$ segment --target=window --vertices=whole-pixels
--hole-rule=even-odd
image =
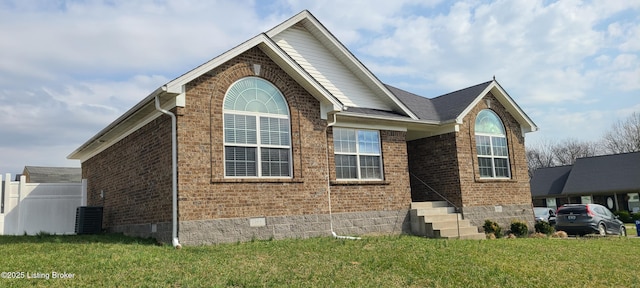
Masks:
[[[510,178],[510,174],[508,150],[506,135],[504,127],[500,119],[493,111],[487,109],[481,111],[477,116],[475,126],[476,145],[478,157],[479,170],[481,178]]]
[[[285,98],[275,86],[261,78],[253,77],[248,77],[235,82],[226,93],[223,105],[225,176],[230,177],[291,177],[291,150],[289,113]]]
[[[334,128],[333,131],[335,157],[336,179],[382,179],[382,162],[379,133],[378,131],[370,130],[359,130],[343,128]]]

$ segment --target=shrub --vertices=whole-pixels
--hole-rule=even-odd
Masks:
[[[548,234],[537,232],[537,233],[532,234],[531,233],[530,238],[547,238],[548,236]]]
[[[497,238],[501,238],[502,236],[502,230],[500,226],[495,222],[491,220],[487,219],[484,224],[483,227],[486,234],[495,234],[493,235]]]
[[[632,223],[633,219],[632,220],[632,216],[628,211],[624,210],[619,210],[614,212],[614,214],[618,216],[620,221],[624,222],[625,223]],[[636,212],[635,214],[637,214]]]
[[[636,212],[638,213],[633,213],[632,216],[632,220],[634,220],[630,222],[633,223],[637,220],[640,220],[640,212]]]
[[[537,221],[534,227],[535,228],[535,232],[540,233],[547,234],[545,235],[550,235],[555,232],[555,231],[554,227],[547,222],[545,221]]]
[[[567,238],[568,236],[569,235],[565,232],[563,231],[558,231],[554,233],[550,236],[553,238]]]
[[[518,220],[513,220],[510,227],[512,233],[517,237],[524,237],[528,236],[529,231],[528,226],[526,223]]]

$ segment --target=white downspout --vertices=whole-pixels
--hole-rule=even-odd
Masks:
[[[179,243],[177,229],[177,164],[177,122],[175,114],[160,107],[159,95],[155,95],[155,106],[156,110],[167,115],[171,116],[172,130],[172,245],[177,249],[181,249],[181,244]]]
[[[357,240],[361,239],[360,237],[344,236],[338,235],[334,232],[333,225],[332,213],[331,204],[331,195],[329,167],[330,150],[329,152],[328,147],[328,141],[329,141],[327,133],[328,128],[336,124],[337,118],[335,113],[330,113],[333,119],[331,122],[327,122],[327,126],[325,130],[325,136],[327,140],[326,148],[327,154],[326,153],[327,175],[327,186],[328,204],[330,220],[330,227],[331,233],[334,238],[340,239],[344,239]]]

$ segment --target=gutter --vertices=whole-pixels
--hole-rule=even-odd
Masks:
[[[160,105],[159,94],[155,94],[155,106],[156,110],[167,115],[171,116],[172,126],[172,192],[172,245],[177,249],[181,249],[181,244],[179,243],[177,227],[178,224],[177,219],[177,155],[177,122],[175,114],[167,110],[161,108]],[[163,90],[165,90],[167,86],[162,86]]]
[[[152,102],[155,97],[157,97],[165,91],[166,91],[166,84],[165,86],[159,87],[129,110],[108,125],[70,154],[67,157],[67,159],[81,159],[80,155],[83,151],[85,149],[92,144],[99,141],[99,139],[108,133],[127,119]]]
[[[325,129],[325,136],[327,140],[326,146],[327,156],[326,154],[327,174],[327,187],[328,203],[330,222],[330,229],[331,233],[334,238],[339,239],[359,240],[362,238],[358,237],[346,236],[337,235],[333,228],[333,224],[331,204],[331,193],[329,169],[329,155],[328,142],[327,129],[332,126],[336,124],[337,120],[336,114],[337,110],[332,113],[329,113],[333,119],[331,122],[327,122],[327,125]]]

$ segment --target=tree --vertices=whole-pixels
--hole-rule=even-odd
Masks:
[[[586,141],[582,141],[575,139],[568,139],[559,143],[546,140],[533,147],[527,147],[526,154],[529,172],[529,176],[532,177],[535,170],[539,168],[543,168],[567,165],[573,165],[577,158],[589,157],[602,154],[596,142]]]
[[[625,120],[614,123],[611,128],[603,137],[602,143],[604,148],[608,154],[614,154],[634,152],[640,151],[640,112],[634,112]]]
[[[568,139],[561,142],[557,142],[545,140],[541,142],[536,146],[526,147],[526,154],[530,178],[536,169],[566,165],[573,165],[577,158],[581,158],[607,154],[614,154],[634,152],[640,152],[640,112],[634,112],[625,120],[616,122],[612,125],[610,130],[606,133],[599,142],[586,141],[582,141],[574,139]]]
[[[526,155],[528,166],[529,176],[532,177],[535,170],[539,168],[550,167],[555,166],[555,162],[551,147],[555,145],[547,140],[544,141],[535,146],[526,148]]]
[[[592,156],[598,155],[598,145],[594,142],[586,141],[582,141],[575,139],[568,139],[563,142],[559,144],[554,145],[551,149],[555,160],[556,165],[560,166],[565,165],[573,165],[577,158],[591,157]]]

